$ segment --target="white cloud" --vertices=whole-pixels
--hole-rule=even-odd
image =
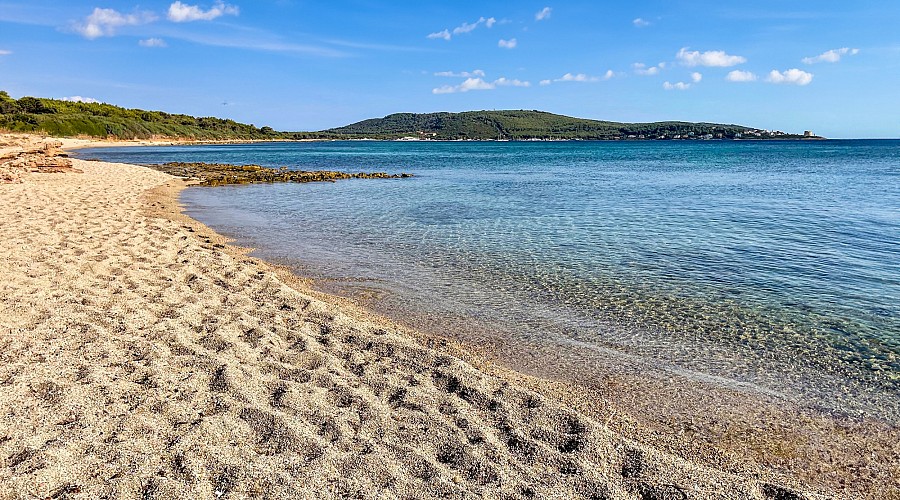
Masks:
[[[448,41],[452,38],[449,30],[445,29],[439,32],[435,32],[428,35],[427,36],[428,39],[443,39]]]
[[[671,83],[667,81],[663,83],[663,88],[667,90],[686,90],[692,87],[690,83],[681,82]]]
[[[453,35],[457,35],[469,33],[473,31],[482,25],[490,28],[498,22],[494,17],[487,18],[481,16],[478,20],[472,23],[465,22],[461,25],[453,29],[451,35],[451,31],[447,29],[427,35],[427,39],[443,39],[449,41]]]
[[[460,84],[455,86],[445,85],[432,90],[433,94],[463,93],[474,90],[491,90],[495,89],[499,86],[530,87],[530,82],[514,79],[500,78],[491,82],[486,81],[482,78],[468,78]]]
[[[701,81],[703,77],[701,73],[697,72],[692,72],[691,75],[692,82],[697,83]]]
[[[477,69],[470,72],[467,71],[459,72],[446,71],[434,73],[434,76],[447,77],[467,78],[474,77],[484,77],[486,73],[482,70]]]
[[[835,63],[840,61],[841,57],[845,55],[855,55],[859,53],[859,49],[853,48],[853,49],[845,47],[843,48],[829,50],[815,57],[807,57],[802,59],[802,62],[806,64],[813,64],[821,62]]]
[[[483,24],[488,28],[490,28],[496,23],[496,19],[492,17],[488,18],[481,17],[475,22],[470,24],[465,22],[461,25],[453,29],[453,34],[457,35],[471,32]]]
[[[772,70],[767,77],[766,81],[777,84],[792,84],[802,86],[808,85],[812,81],[814,74],[809,73],[795,68],[793,69],[789,69],[783,72]]]
[[[527,81],[523,81],[516,79],[509,79],[501,77],[494,82],[494,85],[499,86],[529,87],[531,86],[531,83]]]
[[[432,93],[437,94],[442,94],[462,92],[467,92],[473,90],[491,90],[495,88],[495,85],[486,81],[481,78],[468,78],[462,84],[455,86],[445,85],[441,87],[433,89]]]
[[[725,80],[732,82],[750,82],[755,81],[759,78],[755,74],[749,71],[733,70],[726,75]]]
[[[453,35],[457,35],[471,32],[479,26],[484,21],[483,17],[478,21],[471,24],[465,22],[461,25],[453,29]]]
[[[84,22],[74,24],[73,29],[86,38],[91,39],[95,39],[104,36],[113,36],[118,28],[124,26],[145,24],[157,20],[156,16],[149,12],[141,12],[133,14],[123,14],[113,9],[95,8],[93,12],[85,18]]]
[[[64,97],[59,100],[70,102],[93,103],[98,103],[102,102],[93,98],[85,97],[75,95],[77,96]]]
[[[517,40],[514,38],[507,40],[500,39],[498,43],[498,46],[502,48],[512,49],[516,47],[517,45]]]
[[[185,4],[180,1],[176,1],[169,6],[167,17],[169,20],[178,23],[182,22],[201,21],[209,21],[225,15],[231,15],[235,16],[239,15],[239,8],[236,6],[228,5],[221,1],[217,2],[209,10],[204,10],[198,6]]]
[[[641,27],[645,27],[651,25],[651,23],[641,18],[637,18],[632,21],[632,22],[634,26],[639,28]]]
[[[659,74],[661,69],[665,68],[665,63],[663,62],[656,66],[647,67],[645,63],[634,63],[632,66],[636,74],[644,76],[653,76]]]
[[[599,77],[591,76],[581,73],[577,74],[567,73],[560,78],[553,80],[556,82],[594,82],[599,81]]]
[[[687,48],[681,48],[676,56],[684,65],[691,66],[726,67],[737,65],[746,62],[746,58],[739,56],[726,54],[724,51],[708,51],[704,52],[694,51],[688,51]]]
[[[432,93],[436,95],[444,94],[448,94],[457,92],[457,87],[448,85],[444,85],[437,88],[432,88]]]
[[[551,18],[552,10],[550,7],[544,7],[543,9],[535,14],[535,19],[536,21],[540,21]]]
[[[603,80],[610,80],[618,75],[612,70],[607,70],[602,77],[593,76],[582,73],[575,74],[573,73],[567,73],[561,77],[552,80],[548,79],[539,81],[539,84],[543,86],[549,85],[554,82],[575,82],[586,83],[597,82]]]
[[[459,87],[462,92],[465,92],[471,90],[490,90],[496,87],[493,83],[487,82],[480,78],[469,78],[462,83]]]
[[[138,44],[142,47],[154,47],[158,48],[167,47],[166,43],[163,39],[157,38],[151,38],[139,40]]]
[[[9,50],[4,50],[0,49],[0,56],[11,55],[13,52]]]

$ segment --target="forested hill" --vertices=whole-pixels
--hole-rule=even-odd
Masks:
[[[328,130],[324,132],[349,138],[395,139],[404,137],[424,139],[451,140],[469,139],[480,140],[569,140],[573,139],[590,140],[630,139],[732,138],[742,137],[757,130],[744,126],[707,123],[671,122],[636,123],[623,123],[576,118],[538,111],[516,110],[512,111],[476,111],[457,113],[432,113],[424,114],[404,113],[392,114],[380,119],[370,119],[343,127]]]
[[[125,108],[103,103],[89,103],[30,97],[15,99],[0,90],[0,131],[44,133],[55,136],[84,136],[125,139],[174,138],[208,141],[225,140],[377,139],[482,140],[568,140],[665,139],[794,138],[799,136],[753,129],[746,126],[684,122],[623,123],[575,118],[538,111],[475,111],[459,113],[393,114],[383,118],[366,120],[343,127],[316,132],[279,132],[267,126],[257,127],[232,120]]]
[[[15,132],[38,132],[56,136],[71,136],[112,137],[122,139],[174,138],[202,140],[252,140],[317,138],[320,134],[291,133],[287,134],[276,131],[269,127],[260,127],[239,123],[233,120],[210,117],[195,117],[187,115],[137,109],[128,109],[104,103],[89,103],[30,97],[12,99],[5,91],[0,91],[0,130]]]

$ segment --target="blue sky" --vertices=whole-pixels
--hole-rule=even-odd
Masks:
[[[501,2],[486,1],[410,2],[264,0],[260,1],[8,1],[0,0],[0,86],[16,98],[26,95],[94,99],[123,106],[226,118],[284,130],[318,130],[397,112],[459,111],[485,109],[536,109],[580,117],[632,122],[666,120],[713,121],[797,132],[808,129],[830,137],[900,137],[900,2],[668,1],[624,2],[577,1]]]

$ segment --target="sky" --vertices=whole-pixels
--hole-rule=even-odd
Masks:
[[[392,113],[510,109],[534,109],[585,118],[631,122],[675,120],[729,123],[796,133],[808,130],[833,138],[900,137],[900,1],[731,2],[713,1],[493,1],[411,2],[263,0],[0,1],[0,88],[14,97],[31,96],[101,101],[123,106],[203,116],[217,116],[287,131],[322,130]]]

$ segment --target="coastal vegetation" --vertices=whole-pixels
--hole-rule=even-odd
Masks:
[[[674,121],[642,123],[625,123],[576,118],[535,110],[473,111],[458,113],[401,113],[365,120],[341,127],[316,132],[281,132],[267,126],[262,127],[214,117],[197,117],[181,114],[125,108],[109,104],[30,97],[12,98],[4,91],[0,91],[0,131],[42,133],[60,137],[82,136],[119,139],[184,139],[201,141],[250,140],[345,140],[350,139],[409,140],[669,140],[817,138],[811,134],[804,136],[731,124],[701,123]]]
[[[292,182],[302,183],[313,182],[332,182],[345,179],[391,179],[412,177],[412,174],[405,173],[399,174],[390,174],[383,172],[366,173],[366,172],[351,173],[335,171],[303,171],[289,170],[285,167],[279,168],[269,168],[256,165],[240,165],[187,162],[171,162],[159,165],[148,165],[149,167],[175,176],[193,179],[197,179],[199,185],[214,186],[259,183]]]
[[[325,131],[338,135],[353,138],[367,138],[390,139],[405,137],[412,139],[459,140],[585,140],[643,139],[704,137],[708,135],[712,138],[736,138],[753,129],[745,126],[671,121],[647,123],[624,123],[576,118],[534,110],[513,110],[509,111],[474,111],[458,113],[430,113],[426,114],[404,113],[392,114],[380,119],[371,119]]]
[[[257,128],[253,125],[239,123],[233,120],[210,117],[195,117],[187,115],[137,109],[128,109],[104,103],[73,102],[55,99],[28,97],[13,100],[5,91],[0,91],[0,130],[11,132],[24,132],[43,133],[53,136],[63,137],[82,136],[123,139],[184,138],[199,140],[260,140],[284,138],[281,134],[268,127]]]

